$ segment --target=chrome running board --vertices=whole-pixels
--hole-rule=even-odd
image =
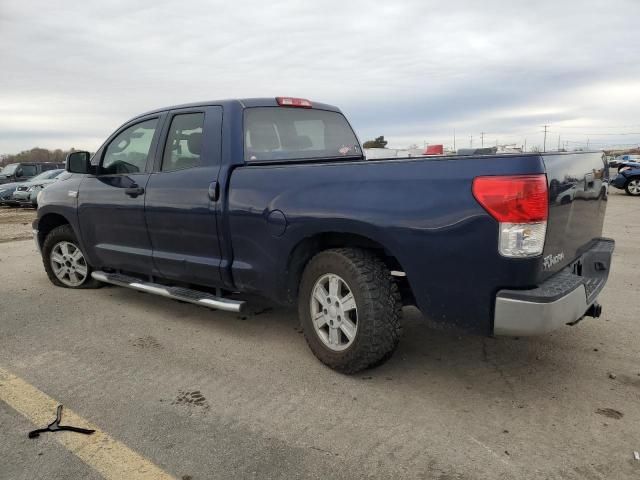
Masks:
[[[109,273],[101,271],[95,271],[91,273],[93,279],[103,282],[169,298],[202,306],[214,309],[238,313],[242,311],[246,302],[227,299],[213,295],[209,293],[196,290],[173,286],[167,286],[150,282],[143,281],[135,277],[114,273]]]

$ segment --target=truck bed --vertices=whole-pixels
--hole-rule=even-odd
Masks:
[[[373,240],[398,261],[409,282],[418,307],[435,320],[453,324],[464,329],[487,334],[492,328],[490,320],[496,292],[502,288],[521,289],[534,287],[572,261],[579,250],[600,234],[606,196],[592,198],[589,188],[566,204],[556,204],[557,196],[550,199],[550,215],[545,254],[536,258],[508,259],[500,256],[496,248],[498,237],[497,223],[475,200],[471,192],[472,181],[476,176],[549,173],[550,179],[582,178],[598,166],[597,154],[569,154],[553,155],[525,154],[515,155],[377,159],[373,161],[346,162],[292,163],[276,165],[252,165],[236,168],[231,175],[228,204],[228,234],[233,240],[232,278],[239,289],[266,292],[273,297],[287,299],[288,287],[283,280],[288,269],[289,253],[305,240],[321,232],[349,233]],[[283,212],[278,221],[286,222],[285,233],[273,236],[274,211]],[[544,268],[545,256],[565,253],[549,268]],[[550,187],[551,196],[559,189]],[[272,272],[283,272],[280,278]]]

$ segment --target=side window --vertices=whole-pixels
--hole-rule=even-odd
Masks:
[[[27,177],[31,177],[36,175],[37,173],[37,167],[34,165],[23,165],[22,168],[22,174],[21,176]]]
[[[202,165],[201,158],[201,152],[204,118],[204,113],[191,113],[187,114],[180,114],[173,117],[169,130],[165,147],[161,168],[162,171],[173,171],[196,167]]]
[[[126,129],[114,138],[108,146],[105,152],[101,166],[100,173],[105,174],[123,174],[144,172],[151,146],[153,138],[157,125],[158,119],[152,119],[134,125]]]

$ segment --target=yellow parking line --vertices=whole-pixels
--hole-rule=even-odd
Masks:
[[[162,480],[174,478],[146,459],[69,409],[65,408],[63,412],[62,424],[97,430],[94,434],[88,436],[71,432],[60,432],[52,434],[62,445],[107,479],[122,480]],[[0,367],[0,400],[6,403],[25,417],[39,428],[47,425],[54,420],[56,408],[60,403],[23,380]]]

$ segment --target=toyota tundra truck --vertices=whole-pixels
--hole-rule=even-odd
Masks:
[[[282,305],[296,306],[307,344],[318,359],[335,370],[350,374],[382,363],[391,356],[400,339],[402,306],[415,305],[434,322],[476,334],[518,336],[541,334],[601,313],[597,299],[608,277],[615,241],[601,237],[610,181],[600,152],[507,154],[367,159],[351,126],[337,107],[298,98],[279,97],[207,102],[163,108],[137,116],[119,127],[94,154],[76,151],[68,156],[66,168],[71,174],[40,192],[34,234],[49,279],[57,286],[78,289],[94,288],[107,283],[224,311],[240,312],[248,298],[258,295]]]

